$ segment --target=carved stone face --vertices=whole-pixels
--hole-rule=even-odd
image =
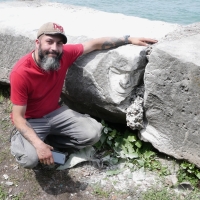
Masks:
[[[111,97],[115,103],[120,102],[131,96],[132,91],[137,88],[137,87],[140,83],[142,79],[144,71],[144,62],[146,62],[144,58],[140,56],[132,56],[127,57],[126,55],[122,55],[120,56],[116,54],[113,53],[113,57],[112,61],[108,62],[107,61],[108,71],[108,79],[110,94]]]
[[[146,63],[146,54],[144,50],[143,52],[144,47],[122,46],[122,47],[103,53],[95,55],[90,54],[91,58],[96,58],[86,64],[88,70],[90,66],[96,66],[95,71],[93,68],[93,74],[95,82],[97,88],[97,94],[99,94],[100,103],[104,102],[108,102],[108,104],[112,104],[115,106],[122,103],[127,100],[127,103],[131,97],[132,99],[132,94],[135,90],[142,80]]]
[[[115,94],[120,96],[125,97],[129,96],[131,92],[132,91],[134,86],[133,73],[131,70],[127,70],[126,68],[119,69],[114,67],[110,67],[109,74],[109,80],[110,88]]]

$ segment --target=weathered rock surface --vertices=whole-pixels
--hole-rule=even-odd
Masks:
[[[196,23],[194,23],[189,25],[183,26],[178,27],[175,31],[168,33],[166,36],[159,40],[159,42],[170,41],[171,41],[183,38],[190,36],[196,35],[200,33],[200,22]]]
[[[64,91],[66,98],[66,103],[76,110],[88,113],[95,116],[111,121],[125,123],[126,109],[130,105],[136,90],[143,80],[144,69],[147,63],[145,47],[142,47],[130,45],[126,45],[109,51],[94,52],[78,59],[67,73],[65,85],[66,87],[66,91]]]
[[[35,45],[34,44],[34,40],[32,40],[24,36],[17,36],[8,34],[4,34],[0,32],[0,84],[9,84],[9,74],[12,68],[12,67],[19,59],[20,58],[29,52],[34,49]]]
[[[182,34],[182,39],[172,40],[158,44],[153,50],[150,56],[150,59],[145,71],[145,76],[144,80],[145,86],[145,94],[144,98],[145,116],[147,120],[146,124],[146,128],[141,131],[142,138],[150,142],[160,151],[179,159],[186,159],[200,167],[200,151],[199,146],[200,140],[199,136],[200,114],[199,98],[200,100],[200,50],[200,43],[198,42],[200,39],[200,34],[190,36]]]

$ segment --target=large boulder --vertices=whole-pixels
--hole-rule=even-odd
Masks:
[[[200,148],[199,150],[200,139],[199,135],[200,115],[199,111],[200,109],[199,101],[200,97],[200,47],[200,34],[195,35],[190,31],[191,27],[195,30],[199,32],[199,24],[198,24],[181,29],[179,32],[183,34],[177,35],[177,31],[169,36],[166,42],[162,42],[155,47],[151,53],[149,62],[145,70],[145,76],[144,80],[145,86],[144,104],[146,121],[146,126],[141,132],[141,138],[152,143],[154,147],[160,151],[173,156],[178,159],[185,159],[195,164],[200,167]]]
[[[64,101],[74,109],[85,113],[85,112],[97,117],[114,122],[118,122],[125,123],[126,115],[126,110],[130,105],[135,95],[137,87],[143,82],[144,69],[147,63],[146,54],[146,48],[144,47],[131,45],[128,45],[107,51],[93,52],[78,59],[72,66],[68,72],[66,77],[64,94]]]

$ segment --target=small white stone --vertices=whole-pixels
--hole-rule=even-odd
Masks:
[[[9,182],[9,181],[5,183],[6,185],[11,186],[13,185],[13,182]]]
[[[6,181],[9,177],[7,174],[4,174],[3,176]]]

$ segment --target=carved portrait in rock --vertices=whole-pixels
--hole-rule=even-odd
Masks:
[[[101,117],[101,112],[105,119],[105,115],[110,121],[115,118],[115,121],[125,121],[126,108],[130,106],[133,97],[138,86],[142,83],[144,71],[147,61],[145,47],[130,45],[125,45],[111,50],[97,51],[80,57],[71,67],[68,72],[65,84],[66,88],[65,93],[70,104],[74,109],[89,113],[96,116]]]
[[[121,47],[114,49],[110,51],[105,55],[102,58],[99,62],[94,75],[95,79],[98,84],[103,90],[104,94],[111,102],[115,103],[120,104],[120,102],[125,100],[126,98],[131,96],[132,91],[142,82],[144,71],[145,66],[147,61],[146,60],[145,51],[141,51],[145,48],[143,47],[136,48],[131,45],[128,47]]]

